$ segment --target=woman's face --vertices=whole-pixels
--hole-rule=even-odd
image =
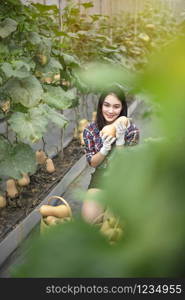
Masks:
[[[106,121],[107,124],[110,124],[114,122],[119,116],[122,109],[122,104],[120,100],[113,94],[110,94],[105,97],[102,107],[102,112],[103,116]]]

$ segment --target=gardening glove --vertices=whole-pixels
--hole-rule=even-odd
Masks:
[[[116,129],[116,146],[121,146],[125,144],[125,133],[127,129],[130,124],[129,120],[128,123],[127,128],[123,123],[119,122],[115,125]]]
[[[100,150],[100,153],[105,156],[106,156],[111,149],[111,146],[116,139],[115,137],[109,136],[106,134],[105,133],[102,137],[103,146],[102,147]]]

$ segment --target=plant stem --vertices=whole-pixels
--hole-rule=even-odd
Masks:
[[[43,148],[44,153],[46,149],[46,143],[43,137],[42,136]]]

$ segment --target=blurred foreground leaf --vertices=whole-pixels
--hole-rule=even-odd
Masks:
[[[93,62],[93,63],[86,64],[84,69],[82,70],[76,70],[76,73],[79,79],[89,87],[92,91],[96,92],[100,92],[107,87],[108,87],[114,83],[117,83],[123,86],[127,92],[133,89],[134,80],[134,76],[132,72],[127,69],[122,67],[118,64],[114,64],[114,65],[97,62]]]
[[[106,200],[109,207],[125,221],[125,244],[123,249],[125,261],[128,263],[128,274],[141,277],[155,276],[157,277],[180,276],[184,275],[184,266],[185,260],[184,256],[185,244],[185,201],[184,203],[185,187],[184,183],[185,175],[185,161],[183,148],[176,144],[177,148],[173,151],[172,143],[167,141],[159,142],[153,142],[127,149],[116,154],[108,176],[104,183],[104,188],[106,192]]]
[[[47,233],[40,237],[34,237],[34,239],[30,241],[30,247],[26,261],[20,266],[15,267],[12,270],[12,276],[15,277],[72,277],[108,277],[121,276],[122,272],[122,267],[120,263],[120,258],[117,252],[117,249],[109,246],[104,237],[97,232],[97,229],[77,219],[75,222],[64,224],[54,227]]]
[[[185,139],[185,121],[184,123],[185,115],[185,38],[181,37],[176,39],[158,51],[152,56],[150,61],[142,74],[140,73],[136,82],[137,87],[135,91],[137,93],[144,93],[155,102],[159,102],[161,109],[161,119],[165,133],[168,136],[172,138],[177,135],[183,140]]]

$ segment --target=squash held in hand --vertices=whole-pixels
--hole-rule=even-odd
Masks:
[[[104,126],[102,130],[101,129],[101,134],[103,135],[105,134],[109,136],[116,137],[116,124],[121,123],[125,126],[127,127],[129,124],[129,118],[125,117],[126,116],[122,116],[118,118],[111,124]]]

